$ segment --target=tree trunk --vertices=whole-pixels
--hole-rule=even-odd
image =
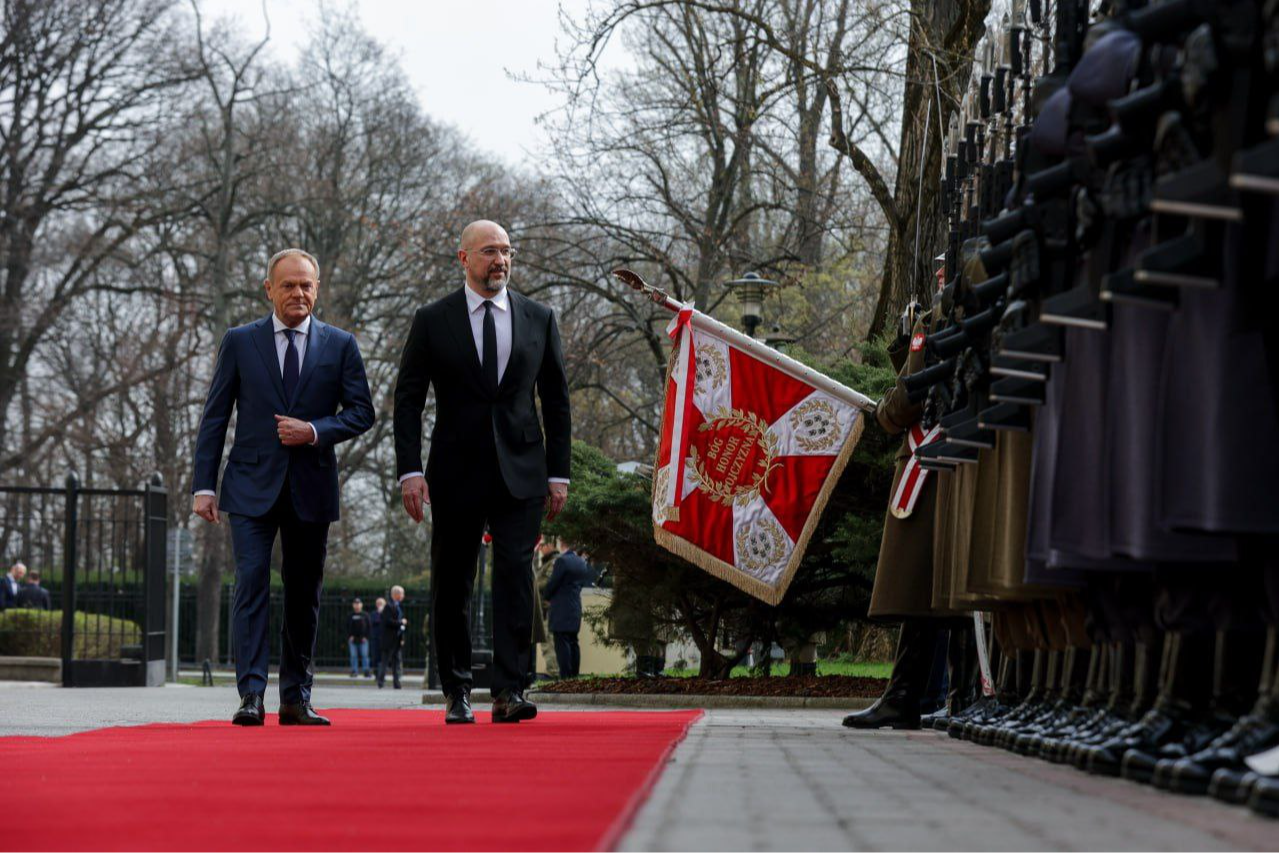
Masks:
[[[968,85],[975,46],[984,33],[991,0],[911,0],[912,27],[910,33],[899,150],[894,198],[898,221],[891,227],[879,294],[867,337],[872,340],[885,332],[894,316],[913,298],[929,305],[935,288],[932,259],[945,241],[946,217],[941,205],[942,140],[951,115],[957,108]]]
[[[225,563],[225,539],[219,526],[203,525],[200,532],[204,540],[201,555],[197,595],[197,637],[196,660],[198,665],[207,659],[215,664],[219,662],[219,654],[222,569]]]

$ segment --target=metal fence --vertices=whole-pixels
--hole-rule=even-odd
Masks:
[[[61,658],[64,686],[143,685],[164,683],[164,638],[165,538],[167,495],[157,475],[143,490],[82,489],[72,474],[62,489],[0,485],[0,557],[6,570],[15,560],[25,563],[30,574],[38,571],[49,601],[0,613],[0,655]]]
[[[63,683],[68,686],[161,684],[164,680],[166,653],[172,645],[166,641],[165,612],[172,599],[166,596],[166,493],[157,474],[144,489],[83,489],[72,474],[63,489],[0,485],[0,572],[19,560],[41,574],[41,586],[49,594],[49,608],[13,608],[0,614],[0,656],[61,658]],[[331,579],[321,598],[315,665],[324,668],[348,667],[347,625],[354,596],[362,597],[369,612],[378,593],[344,587]],[[429,593],[412,591],[402,604],[408,623],[403,649],[403,664],[410,669],[427,669]],[[491,645],[492,593],[484,589],[488,548],[482,547],[471,623],[477,668],[484,668]],[[196,657],[198,617],[197,588],[184,584],[179,587],[177,654],[180,663],[199,666],[204,662]],[[213,665],[233,665],[230,616],[235,587],[229,584],[222,588],[218,656]],[[270,594],[271,666],[279,665],[284,592],[274,588]]]
[[[327,582],[321,598],[315,662],[316,667],[336,668],[348,666],[347,625],[353,597],[361,597],[367,613],[373,610],[374,598],[387,593],[371,593],[366,589],[343,589],[339,582]],[[416,595],[411,590],[402,604],[408,623],[403,649],[403,663],[406,668],[421,669],[427,665],[427,620],[430,600],[425,592]],[[204,661],[197,659],[197,590],[192,586],[183,585],[179,598],[179,660],[185,665],[201,665]],[[210,662],[216,665],[232,666],[234,662],[229,643],[231,605],[235,590],[230,584],[222,588],[219,634],[221,640],[218,659]],[[281,650],[279,630],[282,623],[283,595],[281,590],[275,589],[270,592],[270,610],[271,666],[278,665]],[[491,624],[491,593],[482,596],[485,610],[484,625]],[[477,648],[487,648],[490,643],[487,638],[477,638]]]

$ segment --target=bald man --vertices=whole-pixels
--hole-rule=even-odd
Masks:
[[[469,697],[472,683],[469,611],[480,543],[486,527],[493,537],[493,722],[518,722],[536,717],[536,707],[522,695],[530,665],[534,593],[530,568],[543,512],[551,519],[565,506],[570,470],[570,414],[568,390],[554,311],[508,288],[515,253],[503,227],[483,219],[465,227],[457,254],[465,285],[417,312],[403,350],[395,392],[394,428],[397,469],[405,511],[420,524],[429,505],[432,522],[431,561],[431,618],[432,644],[447,702],[446,723],[474,723]],[[428,464],[422,465],[422,414],[431,384],[437,397]],[[543,424],[539,424],[535,396],[540,399]]]

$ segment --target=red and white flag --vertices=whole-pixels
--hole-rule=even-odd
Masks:
[[[782,601],[824,507],[861,434],[864,413],[874,406],[868,398],[685,305],[667,330],[677,343],[671,355],[661,436],[654,474],[653,515],[657,543],[771,605]]]

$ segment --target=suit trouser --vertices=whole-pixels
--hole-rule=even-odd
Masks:
[[[575,677],[580,674],[580,664],[581,656],[578,635],[578,631],[554,631],[554,638],[555,651],[560,677]]]
[[[386,673],[390,671],[394,686],[399,687],[401,682],[402,672],[402,643],[398,638],[394,641],[384,641],[382,652],[376,671],[376,683],[380,686],[384,684]]]
[[[494,465],[491,474],[480,481],[487,484],[462,497],[442,487],[432,489],[431,632],[442,687],[446,695],[472,686],[470,614],[479,547],[486,527],[493,538],[492,594],[493,598],[493,672],[491,688],[494,696],[508,689],[522,690],[531,662],[534,602],[532,559],[545,501],[544,497],[521,499],[511,495]]]
[[[274,506],[264,516],[229,515],[237,573],[232,613],[233,646],[235,651],[238,693],[242,696],[266,691],[269,663],[269,620],[270,568],[272,552],[277,533],[281,541],[284,616],[280,634],[282,639],[279,686],[281,703],[309,702],[313,681],[312,667],[318,626],[319,606],[327,547],[328,522],[306,522],[299,519],[292,502],[290,486],[287,478]]]

